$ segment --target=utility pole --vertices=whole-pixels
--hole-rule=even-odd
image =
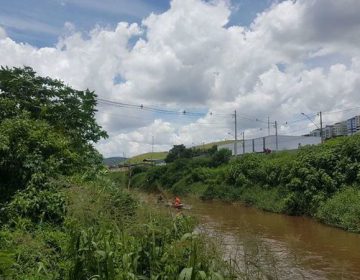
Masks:
[[[154,160],[154,157],[153,159],[154,155],[154,136],[152,136],[152,148],[151,159]],[[154,162],[151,163],[154,165]]]
[[[268,136],[270,136],[270,119],[268,115]]]
[[[154,136],[152,136],[152,153],[154,153]]]
[[[324,140],[323,133],[323,126],[322,117],[322,113],[320,110],[319,114],[320,120],[320,131],[321,143],[323,143],[323,138]]]
[[[276,151],[278,151],[278,128],[277,121],[275,121],[275,130],[276,144]]]
[[[235,122],[235,132],[234,139],[235,137],[234,148],[234,153],[236,157],[237,155],[237,114],[236,109],[234,114]]]
[[[243,131],[242,134],[243,141],[242,146],[243,150],[243,154],[245,154],[245,131]]]

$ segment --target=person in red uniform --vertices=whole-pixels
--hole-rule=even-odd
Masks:
[[[176,207],[180,207],[181,203],[181,202],[180,198],[176,196],[175,198],[174,205]]]

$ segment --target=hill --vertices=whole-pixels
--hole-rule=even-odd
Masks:
[[[108,166],[114,166],[127,160],[127,158],[121,157],[108,157],[110,158],[105,158],[103,159],[103,163]]]
[[[166,156],[168,152],[166,151],[162,152],[155,152],[151,153],[151,152],[138,155],[128,159],[126,162],[129,163],[138,163],[143,162],[144,159],[165,159]]]

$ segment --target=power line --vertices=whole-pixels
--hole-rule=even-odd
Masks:
[[[140,105],[133,104],[120,102],[104,99],[98,98],[99,104],[106,105],[114,106],[122,108],[134,109],[143,111],[147,111],[154,112],[162,114],[175,115],[187,116],[196,117],[215,116],[221,118],[230,118],[234,117],[234,114],[218,113],[211,112],[206,113],[200,112],[196,112],[184,110],[180,111],[181,110],[172,110],[161,108],[158,106],[146,106],[142,104]],[[254,122],[268,123],[268,121],[263,119],[250,116],[243,114],[238,114],[238,118]]]
[[[335,111],[324,111],[323,114],[330,114],[339,113],[343,112],[350,111],[358,109],[360,109],[360,106],[356,107],[353,107],[341,110]]]
[[[178,111],[166,109],[158,108],[151,106],[144,106],[143,104],[139,105],[132,104],[119,102],[103,99],[98,99],[99,102],[103,104],[110,105],[118,107],[135,109],[139,110],[148,111],[165,114],[176,115],[180,115],[197,116],[199,117],[208,115],[206,114],[208,113],[197,112],[187,111],[186,110]],[[207,114],[211,116],[216,114],[211,112]]]
[[[199,112],[188,110],[173,110],[169,109],[159,106],[146,106],[142,104],[140,105],[133,104],[120,102],[104,99],[98,98],[99,105],[112,106],[121,108],[128,109],[136,110],[145,112],[163,114],[165,115],[182,116],[193,118],[216,117],[216,118],[227,119],[234,118],[236,114],[217,113],[211,112]],[[213,121],[204,123],[202,122],[188,123],[187,126],[191,125],[198,126],[210,126],[213,128],[218,128],[229,129],[231,126],[231,124],[226,122],[215,122]],[[270,124],[269,120],[265,120],[244,114],[237,113],[237,118],[240,119],[253,122]],[[311,113],[306,117],[296,118],[290,121],[285,121],[282,125],[288,126],[289,125],[295,124],[300,122],[304,122],[317,116],[317,113]],[[349,112],[353,110],[360,109],[360,105],[356,107],[346,108],[341,110],[327,111],[323,111],[323,114],[332,114],[344,112]],[[292,133],[300,131],[308,131],[312,125],[309,128],[309,126],[302,128],[285,132],[286,133]],[[132,116],[126,115],[127,118],[132,118],[141,119],[136,116]],[[260,127],[260,130],[265,130],[267,127]],[[115,114],[112,112],[100,112],[102,113]],[[271,122],[272,126],[276,122]]]

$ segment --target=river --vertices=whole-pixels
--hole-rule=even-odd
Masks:
[[[199,218],[200,224],[198,230],[215,237],[221,242],[227,259],[236,259],[240,264],[240,271],[251,270],[255,273],[256,269],[250,264],[256,264],[262,267],[263,274],[267,274],[274,279],[360,279],[360,234],[355,234],[321,224],[309,218],[288,216],[261,211],[251,207],[247,207],[239,203],[233,204],[218,202],[205,202],[194,199],[186,199],[185,203],[191,204],[191,209],[183,211]]]

